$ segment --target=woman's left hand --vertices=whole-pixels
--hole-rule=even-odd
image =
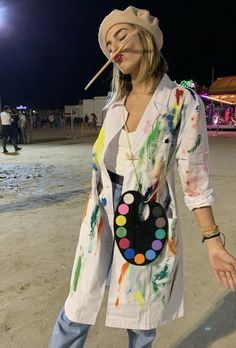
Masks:
[[[219,283],[223,284],[226,288],[236,292],[236,260],[223,246],[219,238],[215,238],[207,241],[208,251],[209,260],[214,273]]]

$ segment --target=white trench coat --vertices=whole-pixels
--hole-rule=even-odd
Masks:
[[[194,91],[183,88],[170,80],[168,76],[164,75],[145,111],[136,131],[134,140],[132,144],[132,151],[136,157],[135,164],[143,194],[152,186],[152,175],[158,176],[159,193],[154,198],[163,203],[168,192],[171,198],[170,205],[167,212],[169,223],[169,234],[166,246],[158,258],[147,266],[137,266],[129,264],[122,256],[114,240],[113,223],[114,213],[113,209],[112,186],[106,167],[106,151],[110,148],[116,157],[117,148],[115,144],[128,116],[124,106],[124,99],[109,107],[104,123],[93,149],[93,160],[92,189],[84,212],[77,249],[72,272],[70,292],[65,304],[65,312],[70,321],[94,325],[103,297],[108,273],[111,265],[111,275],[106,318],[106,325],[112,327],[149,330],[183,315],[182,254],[182,247],[174,183],[175,163],[177,166],[183,189],[186,204],[189,210],[200,207],[212,205],[214,201],[214,192],[209,185],[208,152],[208,143],[205,118],[204,106],[200,99]],[[125,171],[122,193],[128,190],[137,189],[137,180],[131,160]],[[179,119],[181,120],[177,141],[173,141],[174,131]],[[167,164],[170,158],[169,150],[172,145],[174,160]]]

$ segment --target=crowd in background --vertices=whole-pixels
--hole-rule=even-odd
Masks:
[[[42,129],[46,128],[54,130],[63,130],[67,127],[71,127],[71,118],[66,116],[63,110],[59,109],[53,110],[22,110],[12,109],[8,108],[11,116],[10,133],[7,137],[7,143],[26,144],[30,141],[29,136],[29,131],[33,131],[35,129]],[[205,103],[206,115],[206,120],[208,125],[223,125],[236,126],[236,123],[234,113],[234,108],[231,106],[210,102],[212,103]],[[93,129],[97,131],[97,117],[95,113],[87,114],[87,113],[82,117],[73,117],[73,124],[78,126],[82,124],[87,125],[88,129]],[[0,137],[3,143],[4,137],[2,133],[1,126],[2,122],[0,122]]]
[[[3,152],[7,153],[6,146],[7,143],[11,144],[15,144],[15,150],[17,150],[17,144],[27,144],[30,140],[30,132],[37,129],[42,129],[63,130],[67,127],[71,126],[71,117],[65,117],[64,110],[19,110],[11,108],[6,105],[1,113],[0,122],[0,137],[2,140],[4,150]],[[95,113],[85,114],[84,117],[73,117],[73,124],[78,126],[82,124],[87,125],[88,129],[93,129],[97,131],[97,117]]]

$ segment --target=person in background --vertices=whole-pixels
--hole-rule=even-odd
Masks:
[[[53,125],[55,129],[58,129],[59,127],[59,115],[57,111],[54,113],[54,120]]]
[[[93,113],[91,113],[89,117],[88,124],[89,128],[92,128],[93,126]]]
[[[12,127],[12,124],[14,121],[13,117],[12,119],[11,111],[9,107],[10,106],[4,106],[3,110],[0,115],[2,128],[2,141],[3,153],[6,154],[8,153],[7,146],[7,141],[10,137],[11,141],[11,142],[14,147],[16,152],[22,148],[18,147],[16,139],[18,130],[18,120],[17,123],[17,129],[15,133]]]
[[[36,129],[37,127],[37,120],[36,113],[33,112],[31,118],[32,125],[33,129]]]
[[[9,106],[4,106],[3,110],[0,115],[1,121],[1,131],[2,141],[3,153],[8,153],[7,147],[7,140],[10,136],[11,119],[11,115]]]
[[[25,114],[23,112],[19,111],[19,130],[20,130],[19,134],[19,138],[20,144],[27,144],[27,122]]]
[[[93,113],[91,114],[92,118],[92,126],[96,131],[97,129],[97,117],[95,113]]]
[[[12,121],[11,119],[10,136],[11,142],[14,147],[15,147],[15,151],[21,150],[22,148],[17,146],[18,141],[18,137],[20,132],[19,125],[19,117],[17,113],[15,111],[11,113]]]
[[[95,324],[97,315],[102,302],[108,277],[110,274],[110,285],[107,303],[106,326],[127,329],[130,348],[150,348],[156,336],[156,327],[183,316],[183,254],[175,185],[175,171],[178,170],[187,207],[194,215],[199,226],[201,236],[199,242],[206,242],[210,265],[218,281],[232,291],[236,291],[236,260],[225,248],[223,239],[211,210],[215,200],[214,190],[210,187],[208,160],[208,141],[204,106],[199,96],[192,90],[185,88],[170,80],[167,74],[168,66],[161,52],[163,37],[157,18],[150,15],[149,11],[131,6],[123,11],[114,9],[101,23],[98,36],[101,49],[108,59],[114,54],[112,89],[112,98],[106,107],[106,116],[101,130],[93,148],[92,189],[87,202],[82,221],[79,239],[72,272],[70,292],[54,326],[49,348],[83,348],[90,326]],[[154,235],[153,239],[148,239],[150,217],[143,221],[139,216],[143,202],[148,206],[155,223],[151,231]],[[157,218],[161,206],[166,213],[166,217]],[[207,266],[195,257],[202,270]],[[143,233],[141,222],[145,224],[145,233]],[[168,242],[163,248],[163,238]],[[131,234],[135,227],[137,234]],[[116,54],[122,44],[122,50]],[[203,290],[202,296],[206,296]]]
[[[87,112],[84,117],[84,122],[87,123],[89,122],[89,115],[88,117]]]
[[[63,113],[60,113],[59,116],[59,126],[60,130],[64,130],[65,126],[65,118]]]
[[[230,116],[230,109],[228,106],[227,109],[225,111],[224,116],[224,120],[226,124],[229,124]]]
[[[52,130],[54,122],[54,118],[53,114],[50,114],[48,119],[49,121],[50,127]]]

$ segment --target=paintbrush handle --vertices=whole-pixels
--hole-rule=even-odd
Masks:
[[[136,28],[126,39],[122,44],[117,50],[109,59],[104,65],[90,81],[86,86],[85,89],[86,91],[97,78],[107,67],[113,60],[117,54],[121,51],[128,42],[138,31]]]
[[[109,59],[106,63],[90,81],[86,86],[85,89],[86,91],[97,78],[107,67],[110,63],[111,63],[112,59]]]

